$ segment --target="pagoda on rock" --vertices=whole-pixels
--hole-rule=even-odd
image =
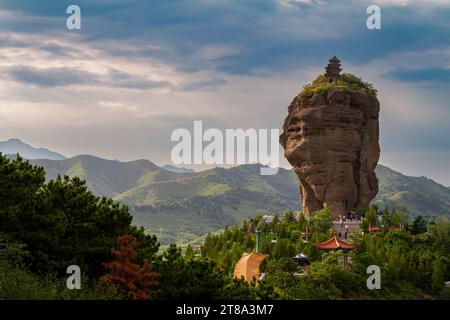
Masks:
[[[325,68],[326,71],[325,76],[327,80],[328,83],[337,82],[340,78],[340,72],[342,71],[340,61],[336,56],[334,56],[329,60],[329,64]]]

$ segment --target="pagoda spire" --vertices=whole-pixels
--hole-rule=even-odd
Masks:
[[[340,75],[341,67],[340,60],[335,56],[333,56],[329,61],[329,63],[325,68],[326,71],[325,76],[328,82],[330,83],[338,81],[340,79]]]

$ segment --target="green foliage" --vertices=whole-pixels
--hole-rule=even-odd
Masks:
[[[319,75],[310,85],[306,85],[300,93],[300,97],[310,96],[316,94],[322,94],[329,91],[331,88],[346,91],[353,91],[364,90],[368,95],[376,97],[377,91],[372,84],[363,81],[359,78],[352,74],[348,73],[343,73],[338,81],[329,83],[324,75]]]
[[[318,212],[309,221],[305,220],[302,214],[295,215],[293,221],[288,213],[282,218],[264,226],[262,251],[269,255],[266,277],[261,283],[273,289],[279,299],[408,299],[444,297],[447,293],[443,287],[444,279],[450,279],[450,224],[447,219],[437,219],[435,224],[425,225],[425,232],[415,235],[406,230],[386,231],[374,233],[366,232],[362,235],[356,234],[352,239],[357,249],[347,254],[349,263],[346,268],[342,268],[344,257],[343,251],[331,252],[324,252],[316,248],[314,244],[330,239],[332,226],[330,212],[326,209]],[[247,221],[241,228],[234,227],[227,229],[222,233],[208,236],[203,247],[208,257],[215,260],[231,274],[234,265],[242,253],[254,250],[254,234],[245,232],[250,225]],[[377,224],[377,215],[385,214],[387,225],[400,224],[406,227],[405,211],[402,207],[392,211],[385,209],[380,213],[374,206],[363,211],[366,221],[371,221],[372,225]],[[381,290],[368,290],[366,286],[367,270],[368,265],[378,265],[381,269]],[[312,263],[305,269],[292,260],[293,255],[301,252],[306,253]],[[304,244],[299,235],[307,227],[310,232],[309,241]],[[278,234],[277,242],[272,244],[270,235],[272,231]],[[261,218],[254,218],[253,224],[261,224]],[[229,254],[232,248],[236,251],[232,260]],[[243,242],[247,244],[247,248],[242,247]]]
[[[96,282],[82,281],[81,290],[70,290],[66,288],[66,278],[57,278],[46,275],[37,275],[24,268],[15,267],[0,259],[0,300],[66,300],[111,300],[118,299],[118,296],[113,293],[104,291]]]
[[[391,210],[397,209],[401,207],[405,207],[410,218],[418,215],[427,216],[450,216],[450,210],[448,204],[450,200],[450,189],[437,183],[429,178],[423,177],[416,177],[406,176],[389,168],[379,164],[375,170],[376,175],[379,181],[379,192],[371,203],[381,208],[386,206]]]
[[[448,219],[449,218],[441,217],[437,219],[435,223],[429,226],[429,232],[430,236],[433,240],[436,246],[442,248],[450,248],[450,223]]]
[[[260,215],[238,226],[226,228],[220,233],[208,234],[202,247],[202,257],[196,257],[191,246],[187,248],[184,257],[178,245],[172,244],[159,256],[157,237],[145,235],[144,230],[131,226],[131,218],[128,209],[106,198],[98,198],[88,191],[85,182],[77,178],[57,178],[45,184],[43,171],[18,158],[11,161],[0,155],[0,299],[118,299],[117,295],[103,290],[95,281],[102,272],[101,265],[111,259],[109,253],[118,235],[131,234],[139,240],[136,261],[152,260],[153,271],[160,273],[158,290],[152,293],[155,299],[380,299],[447,298],[450,294],[444,284],[450,277],[450,221],[441,217],[431,224],[421,217],[417,217],[409,229],[360,234],[352,238],[357,249],[349,253],[350,265],[341,269],[342,251],[326,253],[316,248],[314,244],[328,239],[333,232],[330,211],[325,209],[315,213],[313,219],[307,220],[302,213],[284,212],[270,223],[265,223]],[[268,254],[266,277],[257,286],[233,278],[234,266],[243,253],[253,251],[255,247],[255,228],[261,231],[262,252]],[[70,264],[78,264],[83,272],[82,290],[69,290],[65,288],[65,269]],[[382,290],[366,290],[366,267],[373,264],[381,266]],[[392,211],[386,207],[383,212],[387,224],[407,224],[406,212],[402,207]],[[299,266],[292,256],[301,252],[306,253],[311,263],[307,268]],[[378,208],[368,208],[364,213],[366,220],[376,223]],[[304,242],[302,232],[309,230],[308,241]]]
[[[315,212],[314,212],[313,216],[311,219],[311,227],[313,231],[324,233],[328,232],[332,227],[333,226],[331,212],[329,208],[326,208],[319,211]]]
[[[240,280],[233,279],[229,273],[218,267],[214,261],[207,258],[199,258],[189,259],[182,256],[181,249],[172,243],[167,250],[162,255],[161,259],[157,259],[153,269],[161,275],[159,279],[160,287],[155,296],[156,299],[223,299],[253,299],[257,298],[255,288]]]
[[[425,219],[421,216],[419,214],[414,220],[411,226],[411,232],[412,234],[416,234],[423,233],[427,231],[427,223]]]
[[[389,221],[391,225],[402,226],[406,226],[408,223],[409,218],[407,213],[407,209],[404,207],[399,207],[395,209],[394,209],[390,216],[390,217]]]
[[[272,251],[273,253],[272,255],[274,259],[279,259],[284,257],[288,257],[292,258],[295,254],[295,249],[292,243],[289,239],[285,238],[283,239],[279,239],[273,247]]]
[[[120,205],[105,197],[100,198],[95,196],[87,189],[85,181],[78,178],[59,177],[44,184],[45,176],[43,169],[31,165],[19,157],[12,161],[0,155],[0,173],[2,177],[0,181],[0,231],[4,236],[26,246],[31,258],[26,261],[31,264],[31,270],[38,272],[64,274],[68,266],[74,264],[79,266],[90,277],[97,277],[101,272],[101,264],[110,259],[109,252],[117,237],[124,234],[132,233],[144,243],[147,257],[153,255],[157,250],[156,238],[144,235],[143,230],[131,226],[131,216],[127,207]]]
[[[142,160],[127,162],[112,161],[89,156],[79,156],[68,159],[55,161],[41,160],[30,160],[30,163],[45,167],[48,180],[57,178],[58,174],[85,179],[87,188],[97,196],[111,197],[116,201],[129,206],[134,224],[145,228],[147,233],[157,235],[160,242],[167,246],[170,242],[185,243],[195,240],[209,232],[214,232],[225,227],[242,223],[244,219],[258,212],[264,212],[268,207],[278,210],[298,208],[298,179],[291,171],[281,168],[275,176],[260,176],[260,165],[244,165],[227,169],[217,168],[201,172],[188,174],[168,172],[147,161]]]
[[[191,245],[189,244],[186,249],[185,256],[188,259],[193,259],[194,257],[194,252]]]
[[[30,252],[26,250],[26,245],[9,241],[7,240],[5,236],[0,233],[0,261],[6,262],[9,266],[17,268],[25,267],[25,261],[30,257]]]
[[[195,241],[202,242],[206,232],[215,232],[227,226],[240,224],[251,215],[263,212],[269,207],[276,211],[291,210],[298,208],[298,179],[294,172],[280,168],[277,174],[272,176],[260,176],[259,171],[260,166],[255,164],[238,166],[228,169],[217,168],[197,173],[185,174],[170,173],[147,161],[142,160],[127,162],[111,161],[90,156],[78,156],[72,158],[58,161],[38,160],[30,160],[31,163],[44,167],[47,174],[47,180],[56,179],[58,175],[78,176],[86,181],[87,188],[98,196],[107,196],[128,205],[135,225],[143,226],[148,234],[155,234],[163,245],[175,242],[179,244]],[[376,174],[379,180],[379,192],[372,203],[382,208],[386,206],[391,210],[400,206],[407,207],[409,216],[449,215],[450,189],[424,177],[409,177],[378,164]]]

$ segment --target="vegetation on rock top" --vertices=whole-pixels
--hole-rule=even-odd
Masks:
[[[352,74],[348,73],[343,73],[338,81],[329,83],[326,78],[323,74],[318,76],[312,83],[305,86],[303,88],[299,95],[303,97],[309,96],[315,94],[320,94],[324,93],[333,88],[340,89],[338,90],[356,91],[363,90],[370,96],[376,97],[377,91],[372,84],[364,81],[360,78]]]

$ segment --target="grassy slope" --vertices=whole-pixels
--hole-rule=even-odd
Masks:
[[[379,181],[379,191],[372,203],[382,207],[386,205],[391,208],[397,206],[403,206],[407,208],[411,215],[450,215],[450,190],[432,180],[425,177],[414,177],[406,176],[387,167],[378,164],[376,171]]]
[[[55,178],[59,174],[77,176],[86,180],[89,188],[95,193],[99,195],[112,196],[125,191],[137,185],[139,180],[144,176],[154,171],[160,169],[154,164],[147,160],[139,160],[127,162],[112,161],[87,155],[82,155],[63,160],[45,160],[47,159],[32,160],[33,163],[44,167],[49,179]]]

